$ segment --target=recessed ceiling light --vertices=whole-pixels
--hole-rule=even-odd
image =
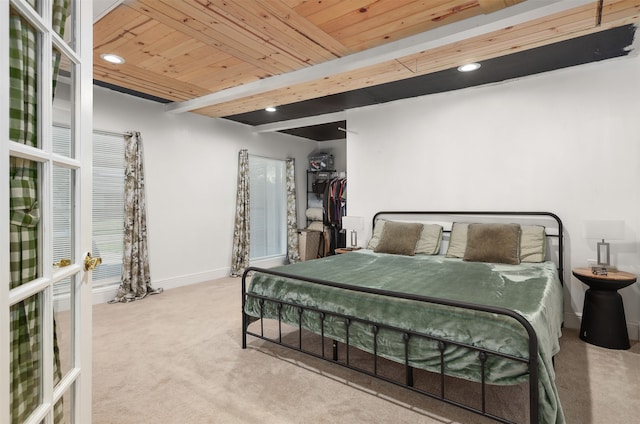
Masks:
[[[267,107],[266,106],[265,111],[270,112],[275,112],[277,110],[276,107],[269,106],[271,107]]]
[[[121,64],[125,63],[125,60],[121,57],[117,55],[113,54],[101,54],[100,57],[104,60],[110,63],[115,64]]]
[[[476,70],[480,68],[482,66],[478,63],[470,63],[457,67],[458,71],[463,72],[468,72]]]

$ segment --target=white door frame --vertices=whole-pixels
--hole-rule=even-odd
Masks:
[[[24,0],[0,0],[0,27],[7,31],[10,5],[29,18],[35,28],[44,30],[41,42],[41,51],[37,52],[40,69],[37,75],[51,75],[52,43],[77,62],[74,73],[71,123],[75,130],[75,158],[63,158],[51,152],[52,103],[51,84],[44,81],[39,88],[39,104],[40,148],[35,149],[9,141],[9,41],[6,33],[0,39],[0,103],[0,206],[0,319],[0,423],[10,423],[10,305],[37,293],[42,295],[42,353],[41,404],[27,422],[53,424],[53,405],[64,393],[71,393],[69,399],[74,406],[72,413],[75,423],[91,424],[91,395],[92,389],[91,366],[92,359],[91,348],[92,324],[91,273],[83,270],[83,257],[91,250],[92,122],[93,6],[93,1],[71,0],[75,49],[66,46],[57,35],[50,32],[51,0],[42,0],[42,19]],[[63,271],[64,276],[75,275],[75,294],[70,301],[75,303],[72,334],[73,362],[54,390],[53,375],[53,283],[60,279],[61,273],[54,273],[51,267],[52,199],[51,188],[52,166],[55,162],[75,170],[74,193],[74,263]],[[34,159],[41,163],[39,200],[42,217],[40,225],[39,279],[10,291],[9,212],[9,159],[11,155]]]
[[[9,152],[7,143],[9,124],[9,67],[4,65],[0,67],[0,173],[0,202],[3,206],[0,210],[0,298],[0,383],[0,422],[9,422],[9,405],[10,353],[8,347],[10,343],[9,326],[10,315],[9,310],[9,282],[10,252],[9,243],[5,241],[9,239],[9,209],[4,205],[9,197],[9,181],[8,176],[9,162]],[[4,60],[9,54],[9,39],[6,35],[0,38],[0,53],[1,63],[5,64]],[[9,18],[9,9],[5,0],[0,0],[0,22],[4,28]]]
[[[91,252],[92,224],[92,188],[93,184],[92,173],[93,138],[93,1],[82,1],[78,13],[77,31],[80,56],[83,62],[78,75],[79,79],[79,89],[75,92],[76,116],[75,121],[78,126],[80,143],[75,144],[80,149],[81,159],[83,164],[80,183],[81,199],[79,213],[82,231],[75,236],[81,238],[76,245],[82,253],[79,257],[81,262],[87,252]],[[76,301],[80,306],[76,311],[76,320],[78,337],[82,342],[76,346],[76,354],[82,372],[78,382],[77,406],[76,410],[77,422],[91,424],[92,416],[92,307],[91,272],[84,272],[82,276],[82,290],[76,291]]]

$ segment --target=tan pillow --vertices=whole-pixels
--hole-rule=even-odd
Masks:
[[[521,225],[521,229],[520,258],[521,262],[544,262],[546,255],[546,235],[544,226],[536,225]],[[448,249],[446,255],[448,257],[463,258],[467,244],[467,239],[468,223],[464,223],[454,222],[452,228]]]
[[[420,238],[417,243],[415,253],[418,254],[435,255],[439,253],[443,229],[441,225],[435,224],[423,224],[423,229]]]
[[[379,242],[373,252],[395,254],[411,256],[415,255],[416,246],[423,229],[423,224],[415,223],[393,222],[385,222]]]
[[[546,252],[546,235],[544,226],[536,225],[522,225],[521,228],[520,258],[521,262],[542,262],[545,260]]]
[[[447,250],[446,257],[457,258],[463,258],[464,256],[467,244],[467,239],[468,223],[453,222],[450,234],[449,241]]]
[[[469,224],[467,234],[467,245],[463,259],[467,261],[515,264],[520,264],[520,252],[521,228],[519,224]]]
[[[442,237],[442,226],[437,224],[423,224],[423,229],[420,238],[417,243],[415,253],[418,254],[435,255],[439,253]],[[377,219],[373,234],[367,246],[368,249],[375,250],[379,242],[385,223],[390,221],[382,219]]]

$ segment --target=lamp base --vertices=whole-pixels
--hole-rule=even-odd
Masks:
[[[610,263],[610,244],[606,242],[603,238],[602,241],[597,243],[597,265],[603,267],[608,267]]]
[[[353,230],[351,232],[351,248],[353,249],[357,247],[357,231]]]

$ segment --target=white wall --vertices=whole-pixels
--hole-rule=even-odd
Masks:
[[[254,134],[251,127],[222,119],[214,119],[190,113],[172,114],[164,111],[164,105],[115,92],[104,88],[94,87],[94,129],[118,132],[139,131],[142,136],[145,156],[150,262],[153,287],[175,287],[228,275],[231,257],[235,211],[238,153],[241,148],[247,148],[250,154],[279,158],[295,157],[297,166],[297,182],[300,222],[304,223],[306,168],[307,155],[318,146],[315,142],[280,133]]]
[[[640,230],[640,117],[640,58],[626,57],[552,72],[498,84],[461,90],[357,109],[348,112],[347,171],[349,178],[349,214],[369,217],[379,210],[543,210],[558,213],[566,227],[568,261],[565,268],[586,266],[588,259],[596,258],[596,240],[585,240],[583,233],[584,221],[592,219],[622,219],[626,225],[626,240],[611,241],[612,261],[622,269],[634,273],[640,272],[639,244]],[[567,326],[577,326],[586,287],[570,275],[570,270],[565,277]],[[631,337],[637,339],[640,316],[640,288],[637,283],[622,290]]]

